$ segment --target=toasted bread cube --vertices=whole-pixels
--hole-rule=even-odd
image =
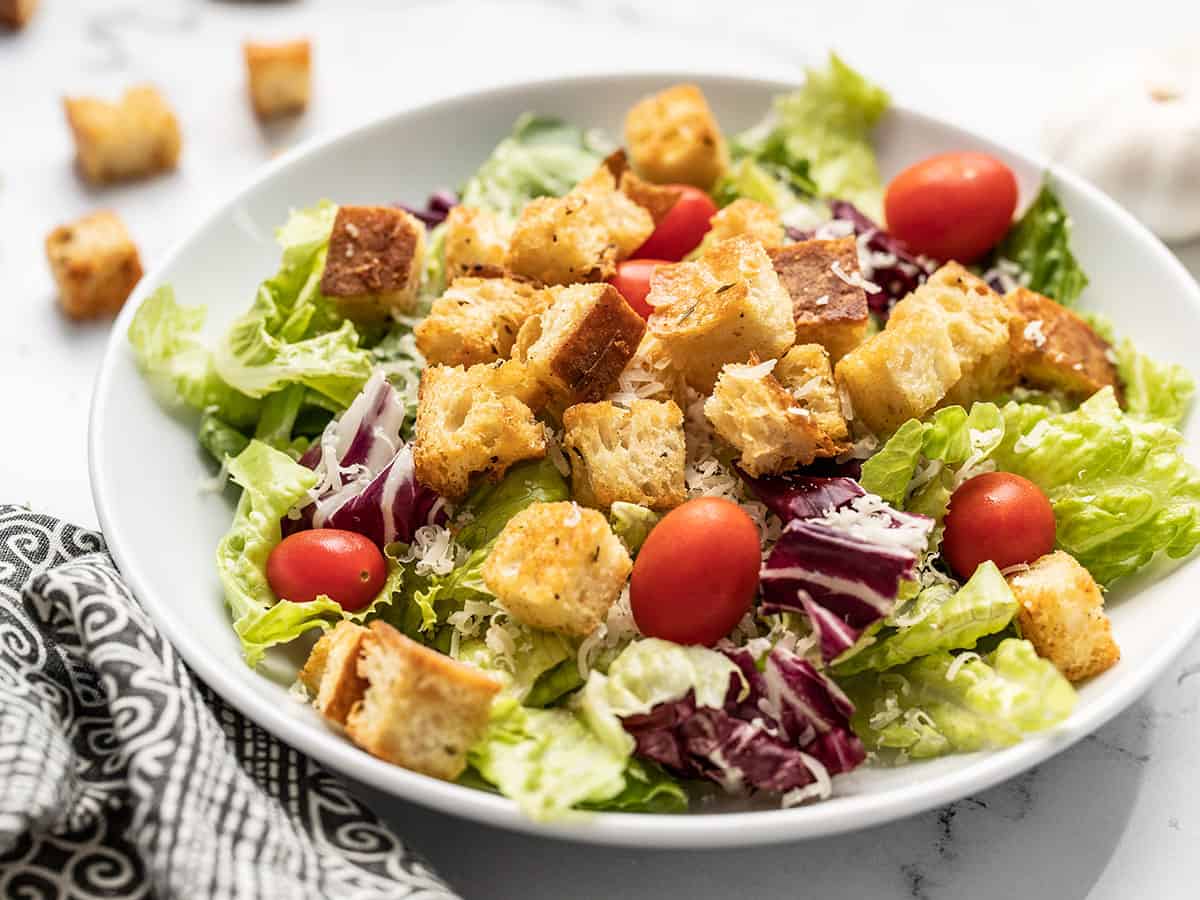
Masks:
[[[784,229],[779,211],[770,205],[745,198],[739,198],[714,214],[710,221],[712,226],[704,239],[714,242],[744,235],[758,241],[768,250],[779,247],[783,243]]]
[[[864,340],[869,316],[866,292],[857,282],[861,276],[856,240],[852,237],[830,240],[809,240],[783,246],[770,252],[776,272],[792,300],[797,343],[816,343],[824,346],[835,362]]]
[[[522,211],[511,236],[507,267],[517,274],[549,284],[565,284],[602,281],[612,276],[617,262],[633,253],[653,233],[654,221],[649,212],[618,189],[616,180],[610,168],[602,164],[595,172],[562,198],[540,198],[528,203]]]
[[[334,299],[343,315],[360,320],[384,319],[393,310],[403,312],[411,311],[415,303],[421,279],[426,237],[424,225],[407,211],[392,207],[365,206],[340,206],[337,212],[331,234],[321,286],[322,293]]]
[[[31,19],[38,5],[39,0],[0,0],[0,22],[13,28],[21,28]]]
[[[684,183],[708,190],[728,166],[728,154],[721,131],[700,88],[691,84],[680,84],[641,100],[628,112],[625,122],[626,141],[635,171],[651,181],[661,183]]]
[[[822,429],[815,415],[800,405],[772,374],[776,360],[760,363],[755,355],[750,364],[728,364],[723,367],[711,395],[703,406],[705,414],[719,436],[739,452],[741,467],[752,476],[778,474],[812,463],[815,458],[837,455],[840,448]]]
[[[550,288],[552,303],[538,316],[529,318],[520,331],[513,353],[514,358],[528,363],[538,378],[563,406],[602,399],[607,395],[634,354],[645,332],[645,323],[615,288],[607,283]]]
[[[525,625],[570,635],[586,636],[605,620],[608,610],[620,594],[633,565],[624,545],[613,533],[604,514],[571,502],[542,503],[537,501],[514,516],[497,537],[483,567],[483,580],[508,612]]]
[[[528,405],[516,395],[522,380],[537,384],[520,362],[508,361],[493,365],[476,365],[469,368],[435,365],[423,370],[420,381],[413,453],[417,479],[445,497],[456,499],[466,494],[470,476],[485,472],[498,479],[515,462],[543,457],[546,451],[545,430]],[[508,378],[512,369],[520,369],[516,379]]]
[[[685,500],[685,442],[682,410],[672,401],[634,400],[626,410],[607,402],[577,404],[567,409],[563,417],[564,433],[563,446],[571,460],[573,496],[586,505],[606,509],[619,500],[659,510],[674,508]]]
[[[775,359],[794,344],[795,332],[791,301],[761,244],[744,236],[712,244],[695,260],[657,268],[651,277],[648,303],[654,308],[648,327],[683,372],[690,386],[701,393],[710,393],[720,368],[728,363],[744,363],[753,352],[765,359]]]
[[[774,377],[795,399],[796,404],[810,412],[816,420],[818,426],[832,441],[840,443],[849,440],[849,430],[843,414],[840,393],[834,379],[829,353],[820,344],[806,344],[793,347],[778,362],[773,372]]]
[[[662,221],[678,201],[682,193],[681,189],[673,185],[658,185],[643,179],[630,169],[624,172],[620,179],[619,185],[621,192],[647,211],[651,216],[655,227]]]
[[[414,330],[417,347],[429,364],[464,365],[492,362],[509,356],[520,328],[528,318],[541,312],[549,303],[551,295],[529,283],[508,278],[479,278],[461,277],[454,280],[442,295],[434,301],[428,315]]]
[[[608,398],[619,405],[628,406],[633,399],[670,400],[682,409],[687,405],[688,400],[686,380],[683,373],[673,361],[663,345],[653,333],[647,331],[638,345],[636,352],[618,378],[617,383]]]
[[[1050,390],[1057,389],[1079,399],[1085,399],[1106,386],[1121,391],[1110,344],[1098,335],[1084,319],[1051,299],[1024,288],[1017,288],[1004,297],[1016,316],[1010,334],[1010,345],[1017,371],[1021,378],[1033,386]]]
[[[121,308],[143,274],[138,250],[120,218],[113,212],[103,211],[88,215],[74,223],[57,227],[46,237],[45,248],[50,268],[58,287],[60,305],[66,314],[75,319],[95,318],[115,314]]]
[[[443,243],[444,266],[447,279],[452,280],[460,276],[502,271],[506,265],[511,227],[497,214],[488,210],[460,205],[452,207],[446,219]]]
[[[95,184],[142,177],[175,168],[181,150],[182,140],[177,119],[162,95],[153,86],[143,85],[128,89],[119,102],[113,103],[90,97],[64,98],[67,119],[73,134],[80,168],[85,177]]]
[[[1038,559],[1026,570],[1009,575],[1008,580],[1018,604],[1018,622],[1022,636],[1031,642],[1039,655],[1051,661],[1069,681],[1076,682],[1103,672],[1120,660],[1120,651],[1112,636],[1110,621],[1103,611],[1103,596],[1091,574],[1070,555],[1062,551],[1056,551]]]
[[[342,620],[331,630],[322,635],[313,648],[304,667],[299,674],[299,679],[313,698],[313,705],[324,718],[342,725],[353,707],[362,699],[368,683],[359,675],[358,666],[364,638],[369,632],[366,628],[348,620]]]
[[[490,716],[491,704],[501,685],[479,671],[405,637],[391,625],[376,619],[363,639],[357,673],[368,683],[364,694],[345,722],[350,739],[370,754],[389,762],[432,777],[453,781],[465,770],[468,750],[483,736]]]
[[[309,103],[311,88],[311,43],[307,38],[278,44],[248,42],[244,43],[244,55],[247,68],[249,93],[255,113],[261,119],[267,120],[303,112]]]
[[[1013,386],[1017,380],[1010,349],[1010,323],[1014,315],[1004,300],[983,281],[954,261],[942,266],[920,287],[893,307],[887,327],[903,329],[906,323],[914,319],[935,318],[944,323],[962,371],[961,378],[940,402],[945,405],[959,404],[968,407],[975,401],[990,399]]]

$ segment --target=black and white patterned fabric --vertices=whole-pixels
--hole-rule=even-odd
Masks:
[[[195,678],[125,588],[100,535],[18,507],[0,505],[0,898],[286,898],[292,900],[374,900],[381,897],[453,900],[454,896],[431,870],[350,794],[337,778],[239,715]]]

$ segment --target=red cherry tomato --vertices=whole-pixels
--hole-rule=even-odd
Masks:
[[[645,301],[650,288],[650,276],[658,265],[671,265],[668,261],[653,259],[633,259],[618,264],[616,275],[610,280],[631,307],[643,318],[648,318],[654,309]]]
[[[748,515],[732,502],[719,498],[700,498],[686,502],[666,515],[650,534],[638,554],[632,572],[630,595],[633,617],[641,633],[683,644],[712,645],[728,634],[751,607],[758,584],[761,561],[758,530]]]
[[[677,262],[698,246],[704,236],[711,227],[710,220],[717,211],[717,207],[707,193],[691,185],[670,185],[681,192],[679,198],[643,245],[632,256],[637,259],[651,259]]]
[[[888,186],[885,199],[886,220],[889,231],[916,251],[944,261],[953,259],[965,264],[978,260],[1000,241],[1010,227],[1018,198],[1017,181],[1012,169],[987,154],[962,152],[933,156],[908,168],[895,177]]]
[[[295,533],[282,540],[272,551],[267,562],[267,578],[271,588],[278,597],[296,602],[310,602],[323,593],[350,612],[362,610],[382,589],[388,573],[383,553],[367,537],[354,532],[337,529],[313,529]]]
[[[991,560],[1001,569],[1023,563],[1030,563],[1053,549],[1055,540],[1055,520],[1052,506],[1046,496],[1032,481],[1011,473],[994,472],[977,476],[963,483],[952,495],[945,521],[942,549],[944,557],[956,574],[962,578],[969,578],[983,561]]]

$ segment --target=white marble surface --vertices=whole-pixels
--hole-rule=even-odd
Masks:
[[[24,34],[0,34],[0,373],[6,412],[0,448],[0,496],[94,526],[85,457],[86,411],[108,327],[70,324],[58,315],[40,247],[48,228],[98,206],[117,208],[131,226],[148,266],[202,214],[276,152],[314,134],[350,126],[365,116],[476,86],[554,74],[619,69],[709,69],[789,76],[832,45],[890,89],[898,99],[1020,145],[1032,146],[1040,119],[1071,77],[1096,71],[1117,54],[1200,32],[1200,7],[1175,0],[1152,0],[1109,14],[1092,2],[907,0],[870,4],[580,0],[483,4],[346,0],[253,3],[204,0],[43,0],[42,10]],[[1194,645],[1133,708],[1065,754],[1012,782],[938,811],[848,837],[752,850],[685,853],[626,851],[549,843],[476,826],[378,796],[368,798],[468,897],[691,897],[1008,898],[1180,898],[1197,896],[1192,854],[1199,834],[1200,645]],[[181,114],[187,142],[180,172],[146,183],[96,191],[76,179],[59,99],[64,92],[112,92],[137,79],[160,83]],[[239,44],[242,38],[300,35],[316,38],[316,98],[310,113],[290,127],[262,131],[244,102]],[[1179,250],[1195,275],[1200,272],[1200,246]]]

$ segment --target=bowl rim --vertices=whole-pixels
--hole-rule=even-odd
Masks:
[[[106,452],[99,435],[113,398],[111,385],[135,310],[196,238],[259,186],[282,175],[296,162],[344,141],[365,138],[373,130],[393,127],[407,116],[439,112],[552,87],[564,89],[627,85],[655,79],[667,84],[680,81],[761,89],[765,95],[795,89],[799,81],[699,69],[659,70],[648,68],[520,80],[445,95],[412,105],[397,106],[367,120],[308,139],[256,170],[202,215],[141,280],[114,323],[93,390],[88,429],[88,467],[93,500],[108,549],[134,595],[191,670],[235,709],[286,743],[354,781],[365,783],[400,799],[505,829],[548,837],[610,845],[671,848],[741,846],[833,836],[913,815],[996,785],[1053,756],[1108,722],[1139,698],[1200,629],[1200,605],[1191,619],[1172,630],[1124,681],[1055,730],[1028,738],[1013,747],[978,754],[973,764],[928,780],[917,780],[900,787],[789,809],[674,815],[635,813],[579,813],[558,822],[537,822],[522,813],[514,802],[495,794],[430,778],[376,759],[330,731],[319,729],[258,695],[241,691],[219,659],[207,653],[178,626],[140,568],[137,550],[114,528],[112,492],[116,488],[105,480]],[[971,143],[1007,155],[1068,185],[1152,249],[1155,261],[1191,287],[1180,300],[1200,308],[1200,287],[1168,248],[1129,213],[1099,189],[1041,157],[945,119],[894,102],[888,113],[957,134]]]

